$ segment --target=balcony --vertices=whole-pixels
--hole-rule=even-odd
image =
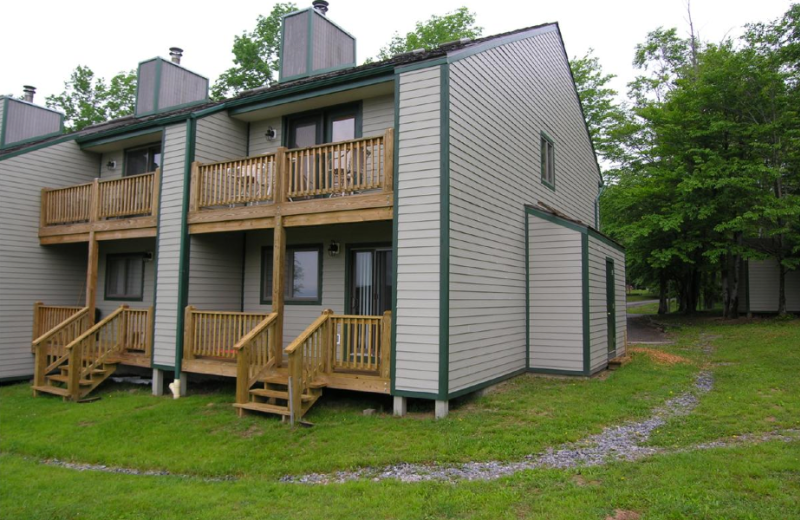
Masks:
[[[203,233],[275,227],[275,219],[282,218],[282,225],[287,227],[372,221],[392,219],[393,197],[393,129],[387,129],[383,135],[297,149],[280,148],[275,153],[209,164],[193,163],[188,221],[190,233]]]
[[[41,244],[47,244],[88,241],[91,233],[98,239],[134,238],[155,236],[158,205],[158,196],[160,171],[110,180],[97,179],[89,183],[54,189],[42,189],[39,236]]]

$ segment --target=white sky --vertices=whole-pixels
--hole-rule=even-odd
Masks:
[[[2,10],[3,28],[0,35],[0,94],[21,95],[23,83],[38,87],[36,102],[43,104],[45,96],[63,91],[63,83],[78,64],[88,66],[98,75],[107,79],[122,70],[135,69],[138,62],[158,55],[168,57],[168,47],[177,46],[184,48],[183,65],[213,80],[232,64],[231,48],[234,35],[253,28],[258,14],[268,15],[274,1],[185,2],[172,0],[125,2],[87,0],[59,1],[7,1]],[[618,75],[614,87],[622,93],[635,74],[631,64],[635,44],[643,41],[647,33],[659,26],[678,27],[682,35],[689,34],[684,0],[620,0],[515,2],[506,0],[375,1],[359,0],[330,0],[329,17],[357,37],[358,64],[375,55],[395,31],[405,34],[417,21],[466,5],[475,12],[486,36],[546,22],[559,21],[569,56],[583,55],[591,46],[607,72]],[[775,19],[788,9],[790,0],[693,0],[693,19],[702,39],[719,42],[726,34],[738,35],[744,23]],[[310,5],[311,0],[295,1],[301,9]]]

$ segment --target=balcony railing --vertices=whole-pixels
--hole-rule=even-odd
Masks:
[[[354,195],[373,192],[391,192],[393,176],[393,129],[387,129],[383,135],[298,149],[280,148],[276,153],[208,164],[197,163],[193,173],[192,211],[317,198]]]
[[[57,189],[43,189],[41,199],[41,227],[59,225],[88,223],[104,220],[156,215],[160,171],[110,180],[95,179],[94,182]]]

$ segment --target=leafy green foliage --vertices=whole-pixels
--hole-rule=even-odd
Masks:
[[[77,131],[91,125],[132,114],[134,112],[136,95],[136,71],[121,72],[113,77],[107,84],[103,78],[96,78],[94,72],[88,67],[79,65],[72,73],[69,80],[64,83],[65,89],[61,94],[46,97],[46,106],[65,113],[65,130],[70,131]]]
[[[442,16],[434,15],[424,22],[417,22],[414,30],[402,36],[398,33],[394,34],[389,43],[380,50],[377,59],[384,60],[400,54],[421,48],[428,50],[432,49],[444,43],[464,38],[474,39],[482,35],[483,28],[475,25],[476,21],[475,13],[469,11],[467,7],[461,7]]]
[[[281,20],[283,15],[296,11],[297,7],[293,2],[275,3],[268,17],[258,16],[255,29],[249,32],[245,31],[240,35],[235,36],[232,51],[234,58],[234,66],[222,73],[211,88],[211,98],[217,100],[236,95],[242,91],[271,85],[275,80],[279,70]]]

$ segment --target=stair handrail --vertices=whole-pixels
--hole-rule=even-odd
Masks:
[[[73,349],[74,346],[92,335],[102,328],[109,322],[130,307],[127,305],[121,305],[121,306],[81,335],[66,346],[65,350],[69,351]]]
[[[274,325],[278,317],[278,313],[271,313],[255,327],[238,341],[233,348],[236,354],[237,364],[237,403],[247,403],[249,390],[265,372],[275,364],[275,359],[270,357],[272,351],[270,340],[266,343],[261,356],[254,356],[253,348],[256,339],[265,332],[274,334]]]
[[[81,310],[64,320],[54,327],[49,330],[44,334],[32,341],[32,344],[34,348],[50,338],[62,329],[78,319],[79,319],[86,315],[89,311],[89,307],[83,307]]]
[[[333,311],[327,308],[316,320],[287,347],[284,352],[288,355],[288,379],[290,421],[292,425],[302,417],[302,394],[309,389],[317,373],[317,367],[307,366],[310,360],[305,351],[308,346],[308,342],[318,330],[322,329],[330,321]],[[324,329],[322,335],[322,351],[321,356],[325,365],[330,358],[331,338],[326,333],[330,330]]]

